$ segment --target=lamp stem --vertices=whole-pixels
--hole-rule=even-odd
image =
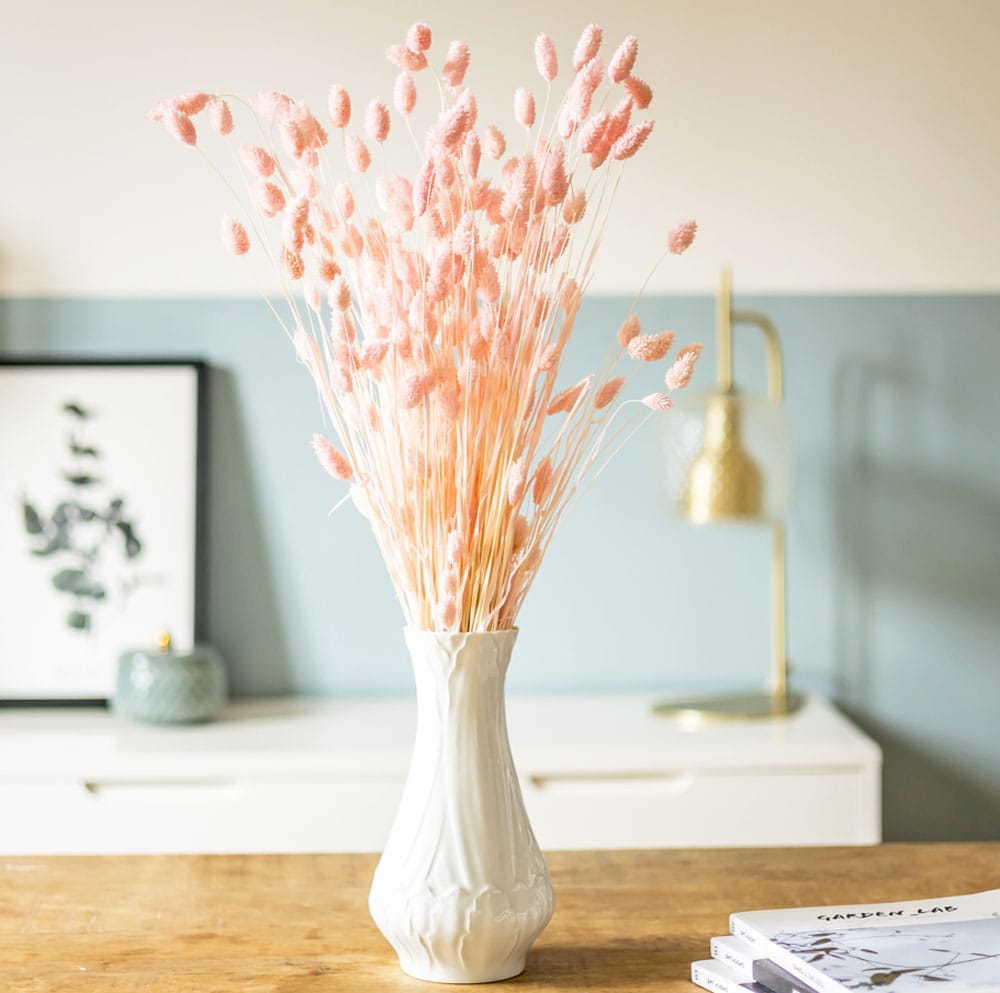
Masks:
[[[730,269],[723,267],[721,271],[719,292],[717,297],[716,318],[717,358],[717,385],[720,392],[726,392],[732,387],[732,334]]]
[[[771,691],[776,712],[784,712],[787,705],[786,609],[785,557],[785,533],[783,525],[775,524],[772,529],[772,557],[771,582],[772,620],[771,624],[772,656]]]

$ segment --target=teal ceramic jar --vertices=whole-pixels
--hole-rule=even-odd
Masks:
[[[226,700],[227,688],[225,668],[217,652],[209,646],[197,646],[189,652],[176,652],[168,635],[162,635],[157,649],[127,651],[119,659],[113,709],[136,721],[160,724],[185,724],[211,721],[218,716]]]

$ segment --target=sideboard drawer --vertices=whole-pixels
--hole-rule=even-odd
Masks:
[[[878,818],[878,785],[861,769],[729,770],[623,773],[594,776],[531,776],[523,784],[526,802],[539,843],[547,849],[628,848],[851,844],[871,844],[881,840],[871,828]]]
[[[403,782],[258,782],[190,779],[186,780],[102,781],[0,785],[0,851],[13,853],[62,854],[113,852],[120,853],[213,853],[371,851],[381,849],[399,800]]]

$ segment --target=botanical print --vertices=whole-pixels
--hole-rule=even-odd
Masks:
[[[926,923],[889,927],[853,928],[829,931],[785,932],[774,935],[772,940],[844,986],[848,990],[888,990],[892,993],[926,993],[932,983],[948,983],[948,993],[1000,991],[1000,915],[979,920]]]
[[[0,363],[0,581],[0,601],[6,608],[0,631],[0,699],[68,699],[109,697],[119,654],[127,650],[153,646],[158,631],[169,629],[179,647],[192,644],[194,636],[197,416],[197,367],[191,364],[7,363]]]

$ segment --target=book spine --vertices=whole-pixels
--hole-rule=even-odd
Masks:
[[[698,962],[693,962],[691,968],[691,979],[693,983],[713,993],[747,993],[747,988],[734,979],[729,979],[706,967],[706,963]]]
[[[797,956],[745,924],[738,913],[730,916],[730,927],[732,934],[747,943],[761,959],[770,959],[793,975],[807,984],[817,993],[851,993],[843,985],[803,961]]]
[[[743,947],[743,943],[731,937],[713,937],[710,941],[710,953],[713,958],[735,969],[748,975],[752,973],[754,960],[759,956],[754,955],[751,948]]]

